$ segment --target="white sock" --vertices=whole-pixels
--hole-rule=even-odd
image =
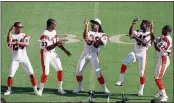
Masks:
[[[58,81],[58,89],[61,90],[62,90],[62,87],[63,81]]]
[[[40,90],[43,91],[45,83],[40,83]]]
[[[167,95],[165,89],[162,89],[161,91],[163,96],[167,97]]]
[[[102,87],[104,91],[107,90],[108,90],[105,84],[101,84]]]
[[[11,91],[11,87],[8,87],[8,91]]]
[[[144,88],[144,84],[140,85],[140,92],[143,92]]]
[[[79,89],[80,88],[82,88],[82,82],[78,82]]]
[[[37,90],[37,86],[33,86],[33,89],[36,90]]]
[[[120,74],[120,80],[123,84],[124,80],[124,74]]]

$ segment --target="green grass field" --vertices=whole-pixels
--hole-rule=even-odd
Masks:
[[[42,97],[39,97],[31,94],[33,90],[29,80],[29,76],[25,73],[24,69],[20,66],[14,78],[14,82],[12,90],[14,91],[11,95],[7,96],[2,95],[6,89],[6,82],[11,60],[11,50],[7,48],[6,43],[6,38],[8,30],[12,24],[16,21],[21,21],[24,26],[24,32],[32,36],[28,49],[28,54],[36,76],[38,85],[39,86],[40,77],[42,73],[39,50],[40,48],[38,40],[41,34],[45,28],[46,22],[48,18],[52,18],[56,19],[57,23],[57,27],[56,29],[60,35],[66,34],[70,34],[75,35],[80,39],[82,39],[82,35],[84,28],[83,20],[86,18],[89,20],[97,17],[101,19],[104,31],[110,36],[122,34],[127,34],[130,24],[137,14],[140,16],[140,20],[144,19],[153,20],[155,27],[155,35],[160,37],[161,33],[161,29],[164,25],[168,24],[173,27],[173,2],[1,2],[2,15],[1,34],[2,41],[1,42],[2,56],[1,61],[1,97],[5,99],[8,102],[77,102],[82,101],[87,102],[88,98],[88,91],[93,89],[97,92],[95,100],[98,102],[106,102],[106,97],[102,90],[102,89],[94,75],[91,71],[91,65],[89,64],[87,68],[83,73],[84,77],[83,84],[84,92],[76,94],[72,94],[72,90],[76,89],[77,85],[75,78],[75,73],[78,59],[83,49],[84,45],[83,41],[75,43],[68,43],[64,46],[72,53],[72,57],[67,57],[61,50],[57,48],[56,51],[60,56],[64,72],[64,82],[63,87],[67,93],[66,95],[57,95],[57,88],[56,71],[51,67],[49,76]],[[148,53],[148,58],[146,74],[147,80],[144,92],[144,96],[140,97],[136,96],[139,88],[138,63],[133,64],[129,65],[125,78],[124,87],[119,87],[115,86],[115,82],[119,79],[120,64],[121,66],[122,61],[132,49],[133,45],[129,44],[125,44],[115,43],[110,41],[105,47],[102,47],[99,54],[101,70],[102,73],[105,78],[106,83],[112,94],[110,101],[113,102],[120,100],[122,92],[125,92],[126,97],[128,97],[130,102],[150,102],[154,95],[158,89],[155,83],[153,76],[155,68],[156,62],[156,53],[153,47],[150,47]],[[173,100],[173,53],[170,59],[170,65],[167,70],[163,80],[170,102],[174,101]],[[123,41],[129,43],[132,41],[126,36],[124,36],[120,39]],[[138,28],[140,23],[135,26]]]

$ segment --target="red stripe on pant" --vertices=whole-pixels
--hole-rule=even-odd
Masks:
[[[76,78],[77,82],[81,82],[83,80],[83,76],[80,76],[76,75]]]
[[[124,64],[121,65],[120,73],[123,74],[124,74],[127,68],[128,67]]]
[[[34,75],[32,73],[30,76],[30,79],[32,86],[36,86],[36,79]]]
[[[165,89],[164,88],[164,86],[161,79],[155,79],[156,85],[158,86],[159,90]]]
[[[47,75],[45,75],[45,69],[44,60],[44,56],[43,51],[45,50],[41,49],[40,52],[40,56],[42,68],[43,74],[42,74],[40,82],[43,83],[45,83],[47,79]]]
[[[98,78],[97,78],[99,83],[102,84],[106,83],[105,82],[103,76],[102,75]]]
[[[166,64],[167,60],[167,56],[162,56],[162,64],[161,69],[159,74],[158,79],[161,79],[163,76]]]
[[[58,71],[57,74],[57,80],[59,81],[63,81],[63,72],[62,71]]]
[[[7,84],[8,87],[11,87],[13,83],[13,78],[12,77],[8,77]]]

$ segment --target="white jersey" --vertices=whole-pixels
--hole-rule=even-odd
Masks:
[[[44,50],[44,52],[48,52],[48,51],[45,47],[49,46],[57,42],[58,40],[58,39],[57,35],[56,30],[51,31],[51,32],[47,30],[46,29],[40,37],[40,48]],[[54,52],[55,50],[55,48],[49,51],[50,52]]]
[[[135,40],[134,49],[133,47],[133,52],[137,53],[142,52],[147,50],[150,45],[151,47],[151,42],[150,42],[151,37],[150,36],[150,32],[145,32],[145,33],[141,30],[136,30],[138,31],[134,31],[133,34],[134,35],[135,35],[139,38],[145,41],[149,41],[146,45],[143,45]]]
[[[172,47],[172,39],[170,35],[166,36],[161,36],[160,40],[161,41],[157,43],[157,47],[160,49],[160,53],[159,51],[158,54],[163,56],[164,55],[169,55],[171,53]]]
[[[103,43],[105,46],[108,40],[106,36],[104,35],[105,33],[96,32],[90,31],[88,33],[88,38],[91,40],[93,40],[100,39]],[[101,47],[92,42],[86,42],[85,45],[84,52],[98,52],[100,48]]]
[[[13,45],[8,44],[8,47],[12,49],[12,60],[21,60],[21,59],[29,56],[27,56],[26,47],[24,46],[20,46],[15,44]],[[29,36],[24,33],[19,33],[21,34],[12,34],[11,36],[11,40],[9,41],[16,42],[14,41],[21,42],[29,42],[29,40],[30,36]]]

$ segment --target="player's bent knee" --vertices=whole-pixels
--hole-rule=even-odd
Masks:
[[[80,72],[76,72],[77,77],[78,76],[81,76],[83,74]]]
[[[8,74],[8,77],[14,77],[14,74]]]
[[[144,73],[140,73],[139,75],[140,77],[144,77],[145,76]]]
[[[100,71],[96,71],[96,74],[97,78],[101,77],[101,75]]]
[[[129,64],[127,60],[124,59],[122,63],[122,64],[126,65]]]
[[[63,71],[63,68],[58,68],[57,73],[59,71]]]
[[[34,76],[34,74],[30,74],[30,77],[33,78]]]

